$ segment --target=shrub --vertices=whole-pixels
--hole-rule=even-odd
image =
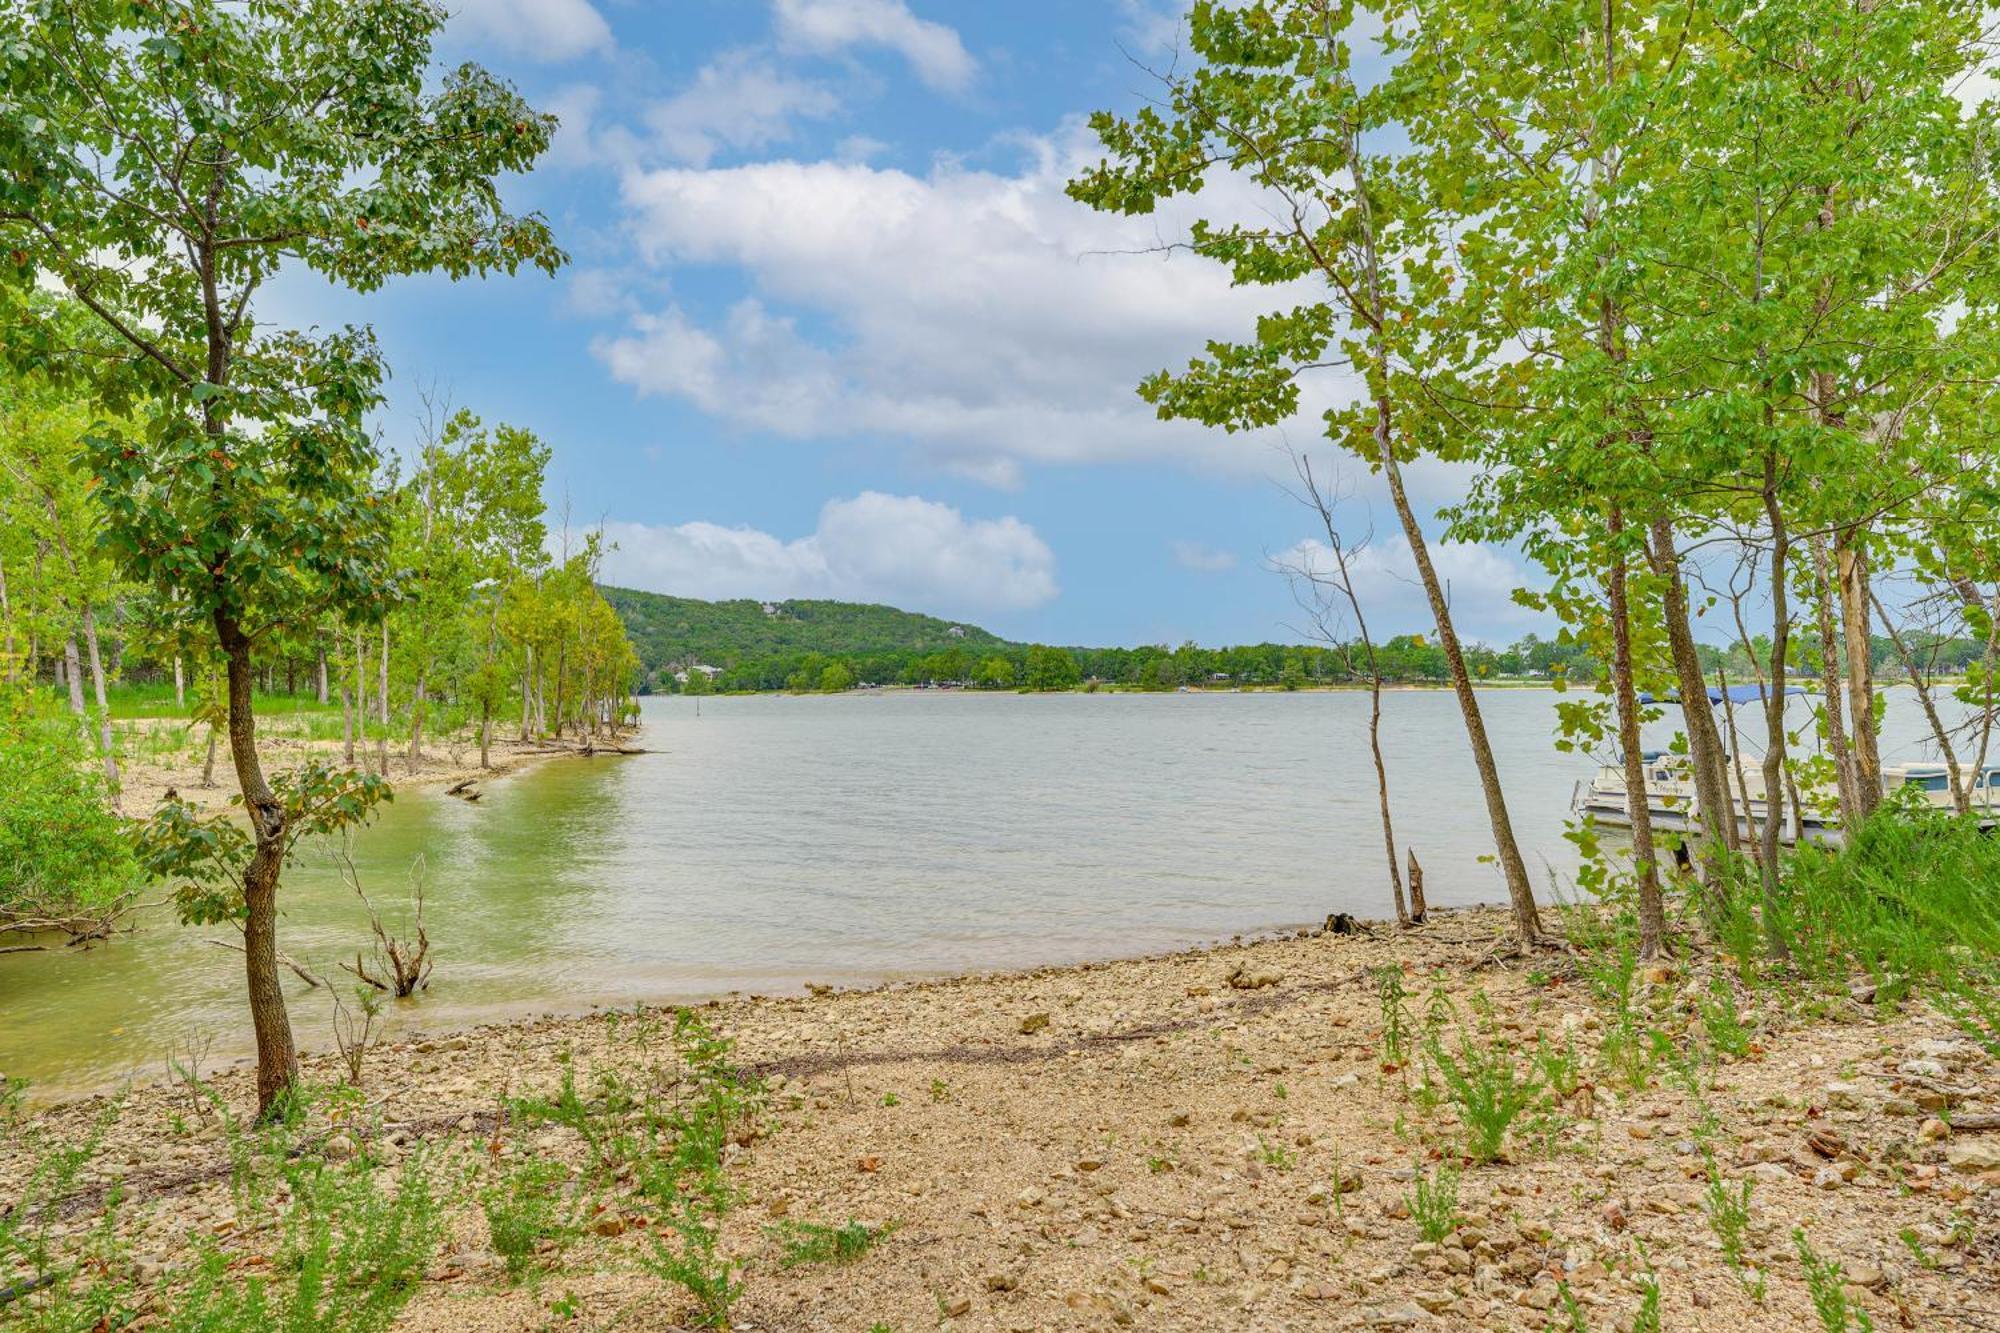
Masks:
[[[106,776],[96,767],[73,718],[56,713],[45,700],[23,690],[0,686],[0,790],[7,798],[0,802],[0,915],[59,915],[112,905],[137,881],[133,858],[118,817],[109,809]]]

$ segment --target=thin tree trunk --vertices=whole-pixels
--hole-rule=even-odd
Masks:
[[[522,708],[519,741],[524,743],[530,740],[530,721],[532,708],[534,675],[533,664],[534,653],[532,644],[526,644],[524,648],[522,679]]]
[[[1833,608],[1834,577],[1825,537],[1816,535],[1808,541],[1816,572],[1816,603],[1820,649],[1824,723],[1828,747],[1835,769],[1842,826],[1852,828],[1859,825],[1861,810],[1858,799],[1854,756],[1848,744],[1844,722],[1845,707],[1840,686],[1840,649]]]
[[[381,728],[377,742],[377,768],[380,775],[386,779],[389,771],[387,749],[388,731],[390,724],[389,685],[390,630],[386,616],[381,627],[381,642],[378,666],[378,698],[379,720]]]
[[[1708,878],[1713,883],[1725,853],[1737,845],[1736,831],[1727,784],[1727,762],[1711,705],[1706,704],[1707,686],[1690,620],[1689,603],[1670,520],[1660,519],[1651,524],[1649,556],[1654,573],[1663,580],[1663,616],[1681,700],[1700,811],[1704,863]]]
[[[339,689],[343,726],[343,762],[351,769],[355,763],[354,722],[353,699],[350,689],[343,683]]]
[[[1917,695],[1934,739],[1947,766],[1955,810],[1962,816],[1971,812],[1971,777],[1963,772],[1954,746],[1937,710],[1928,681],[1896,625],[1871,588],[1869,595],[1874,610],[1882,619],[1893,646]]]
[[[322,707],[329,702],[328,660],[325,647],[323,643],[316,649],[317,701]]]
[[[226,659],[230,750],[244,802],[255,837],[255,848],[244,874],[245,916],[243,922],[247,988],[258,1054],[257,1083],[260,1115],[267,1115],[298,1079],[297,1053],[279,979],[276,937],[278,886],[288,824],[285,810],[266,783],[256,748],[252,688],[251,642],[225,612],[217,611],[214,622]]]
[[[1747,847],[1758,864],[1762,865],[1762,847],[1755,825],[1747,782],[1747,775],[1741,751],[1741,741],[1735,718],[1734,704],[1728,692],[1728,680],[1725,667],[1717,666],[1718,687],[1722,695],[1728,734],[1728,743],[1736,786],[1736,799],[1740,802],[1742,829]],[[1733,808],[1730,816],[1733,826],[1738,819]]]
[[[173,657],[173,668],[176,704],[177,710],[184,712],[186,708],[185,689],[185,676],[183,660],[178,654]]]
[[[1761,880],[1764,898],[1763,923],[1769,949],[1780,959],[1789,958],[1789,947],[1778,920],[1778,853],[1784,803],[1786,667],[1791,622],[1787,587],[1788,531],[1776,496],[1778,456],[1774,447],[1766,453],[1763,499],[1772,534],[1770,586],[1772,625],[1771,685],[1765,701],[1767,749],[1763,757],[1766,815],[1761,834]]]
[[[83,693],[80,651],[75,633],[71,632],[65,640],[63,658],[63,681],[67,688],[68,699],[71,711],[79,719],[85,741],[90,740],[86,714],[87,710]]]
[[[117,809],[120,778],[115,752],[114,736],[93,606],[87,602],[82,607],[82,621],[99,721],[99,741],[106,778],[109,785],[113,809]]]
[[[1498,858],[1509,895],[1517,938],[1522,947],[1532,946],[1541,936],[1538,914],[1524,862],[1514,834],[1496,764],[1443,589],[1428,550],[1428,542],[1406,492],[1394,446],[1393,407],[1386,388],[1376,394],[1373,441],[1393,503],[1430,606],[1466,730],[1469,748],[1479,777]],[[1385,311],[1378,251],[1355,131],[1350,125],[1349,164],[1360,214],[1358,238],[1363,261],[1367,310],[1359,312],[1370,329],[1370,351],[1380,361],[1386,362],[1381,325]]]
[[[201,784],[204,789],[211,789],[216,785],[214,779],[214,767],[217,754],[218,730],[212,722],[208,728],[207,742],[201,780]]]
[[[357,731],[360,736],[363,772],[368,771],[366,732],[368,719],[367,704],[367,667],[365,655],[365,637],[363,631],[357,626],[354,635],[356,674],[355,686]]]
[[[10,686],[16,684],[19,678],[16,656],[16,642],[15,629],[7,587],[4,560],[0,560],[0,621],[4,621],[4,645],[6,678]]]
[[[1881,765],[1874,713],[1873,669],[1869,630],[1871,621],[1866,557],[1852,528],[1836,534],[1834,555],[1840,592],[1847,663],[1847,678],[1857,809],[1863,821],[1878,807],[1883,793]]]
[[[1613,639],[1613,684],[1638,887],[1641,958],[1656,958],[1665,945],[1664,908],[1648,801],[1631,638],[1627,558],[1621,548],[1613,553],[1607,584]],[[1624,523],[1622,508],[1614,503],[1609,518],[1608,531],[1614,546],[1623,539]]]
[[[427,678],[427,667],[420,666],[416,679],[412,705],[412,728],[407,760],[410,771],[414,774],[421,762],[421,746],[426,700]]]

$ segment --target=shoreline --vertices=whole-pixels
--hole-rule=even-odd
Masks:
[[[1416,1078],[1383,1058],[1379,969],[1398,968],[1416,1013],[1446,1002],[1468,1024],[1525,1044],[1546,1033],[1588,1052],[1608,1029],[1558,953],[1511,960],[1495,953],[1508,919],[1497,909],[1434,909],[1432,922],[1407,934],[1286,936],[1121,960],[792,996],[720,999],[698,1010],[767,1087],[769,1124],[729,1156],[741,1197],[724,1245],[748,1265],[739,1329],[956,1329],[1413,1327],[1538,1329],[1563,1320],[1558,1277],[1596,1328],[1623,1327],[1657,1280],[1662,1327],[1818,1328],[1791,1242],[1795,1225],[1846,1268],[1848,1294],[1884,1326],[2000,1307],[1993,1239],[2000,1170],[1978,1166],[1993,1135],[1931,1136],[1918,1101],[1934,1067],[1971,1112],[2000,1109],[2000,1067],[1937,1015],[1861,1010],[1768,1031],[1747,1058],[1722,1060],[1698,1102],[1665,1068],[1635,1086],[1581,1086],[1495,1163],[1463,1168],[1455,1231],[1425,1242],[1408,1212],[1412,1182],[1459,1131],[1456,1114],[1415,1097]],[[514,1121],[504,1099],[552,1090],[567,1066],[583,1088],[668,1061],[657,1012],[623,1011],[402,1036],[369,1054],[358,1110],[312,1110],[303,1132],[363,1150],[387,1173],[417,1154],[479,1172],[530,1159],[582,1171],[589,1153],[575,1135]],[[188,1236],[256,1250],[231,1200],[223,1131],[184,1086],[70,1100],[33,1113],[0,1143],[0,1189],[19,1189],[30,1166],[27,1138],[81,1143],[102,1123],[104,1152],[82,1175],[85,1190],[123,1189],[118,1226],[153,1281],[183,1263]],[[513,1285],[501,1271],[477,1205],[459,1210],[399,1329],[536,1329],[559,1293],[589,1328],[687,1326],[687,1302],[638,1264],[651,1245],[634,1202],[612,1191],[579,1234],[547,1253],[541,1281]],[[1755,1187],[1747,1244],[1770,1289],[1755,1301],[1710,1237],[1694,1135],[1706,1134],[1721,1170]],[[773,1231],[796,1219],[838,1225],[853,1219],[891,1228],[864,1256],[838,1267],[784,1267]],[[1654,968],[1640,984],[1654,1022],[1684,1023],[1703,982],[1693,969]],[[250,1072],[229,1069],[208,1084],[238,1114],[250,1107]],[[308,1079],[331,1080],[335,1058],[305,1056]]]

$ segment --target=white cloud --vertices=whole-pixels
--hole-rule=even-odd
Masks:
[[[901,55],[927,87],[954,93],[968,88],[978,69],[954,28],[914,16],[904,0],[776,0],[774,16],[778,38],[785,48],[822,55],[838,54],[854,47],[875,46],[891,49]]]
[[[790,139],[796,119],[829,117],[840,109],[840,101],[828,87],[781,72],[765,55],[740,49],[723,54],[700,70],[693,82],[680,93],[649,108],[645,119],[667,159],[704,167],[721,148],[760,149]]]
[[[1546,581],[1505,551],[1479,544],[1432,540],[1428,547],[1432,562],[1446,589],[1455,627],[1467,638],[1511,639],[1529,630],[1544,628],[1549,619],[1512,601],[1516,588],[1545,586]],[[1348,567],[1361,608],[1378,638],[1408,632],[1431,633],[1435,622],[1407,540],[1399,531],[1349,552]],[[1271,560],[1277,569],[1313,571],[1330,577],[1336,569],[1330,548],[1321,540],[1304,540]]]
[[[668,527],[616,521],[604,527],[614,548],[605,558],[602,577],[609,583],[705,599],[749,597],[779,599],[810,597],[876,602],[951,615],[1034,608],[1057,595],[1056,557],[1031,526],[1014,517],[968,519],[952,506],[922,498],[867,491],[853,498],[828,501],[812,534],[788,540],[757,529],[693,522]]]
[[[608,24],[588,0],[458,0],[453,10],[453,20],[462,30],[523,57],[550,62],[565,61],[612,47],[612,37]]]
[[[1142,220],[1101,215],[1065,197],[1064,185],[1097,151],[1074,127],[1059,140],[1029,140],[1027,163],[1014,174],[941,165],[922,175],[856,162],[767,162],[716,170],[668,169],[626,174],[624,192],[639,253],[650,264],[735,264],[756,293],[710,324],[679,308],[645,315],[596,347],[615,377],[644,393],[684,398],[732,423],[793,438],[886,437],[913,444],[937,465],[1000,484],[1015,483],[1023,465],[1183,458],[1257,472],[1274,470],[1270,448],[1188,423],[1162,423],[1133,391],[1141,377],[1197,354],[1209,338],[1251,335],[1256,315],[1300,299],[1288,290],[1233,289],[1222,266],[1183,255],[1140,254],[1184,233],[1191,209]],[[1320,433],[1311,415],[1353,389],[1343,372],[1325,372],[1310,393],[1300,428],[1307,439]],[[1255,211],[1255,201],[1234,181],[1222,181],[1199,199],[1203,214]]]
[[[1198,572],[1221,572],[1234,568],[1238,562],[1237,556],[1231,552],[1211,547],[1197,541],[1177,540],[1170,543],[1170,552],[1175,563],[1185,569]]]

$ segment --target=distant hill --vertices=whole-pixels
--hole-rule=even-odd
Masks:
[[[647,684],[664,689],[663,680],[692,661],[726,669],[744,662],[797,658],[810,654],[847,658],[902,657],[959,648],[971,653],[1019,648],[979,627],[879,605],[822,600],[797,600],[763,603],[752,600],[708,601],[608,586],[600,590],[622,619],[638,653]]]

